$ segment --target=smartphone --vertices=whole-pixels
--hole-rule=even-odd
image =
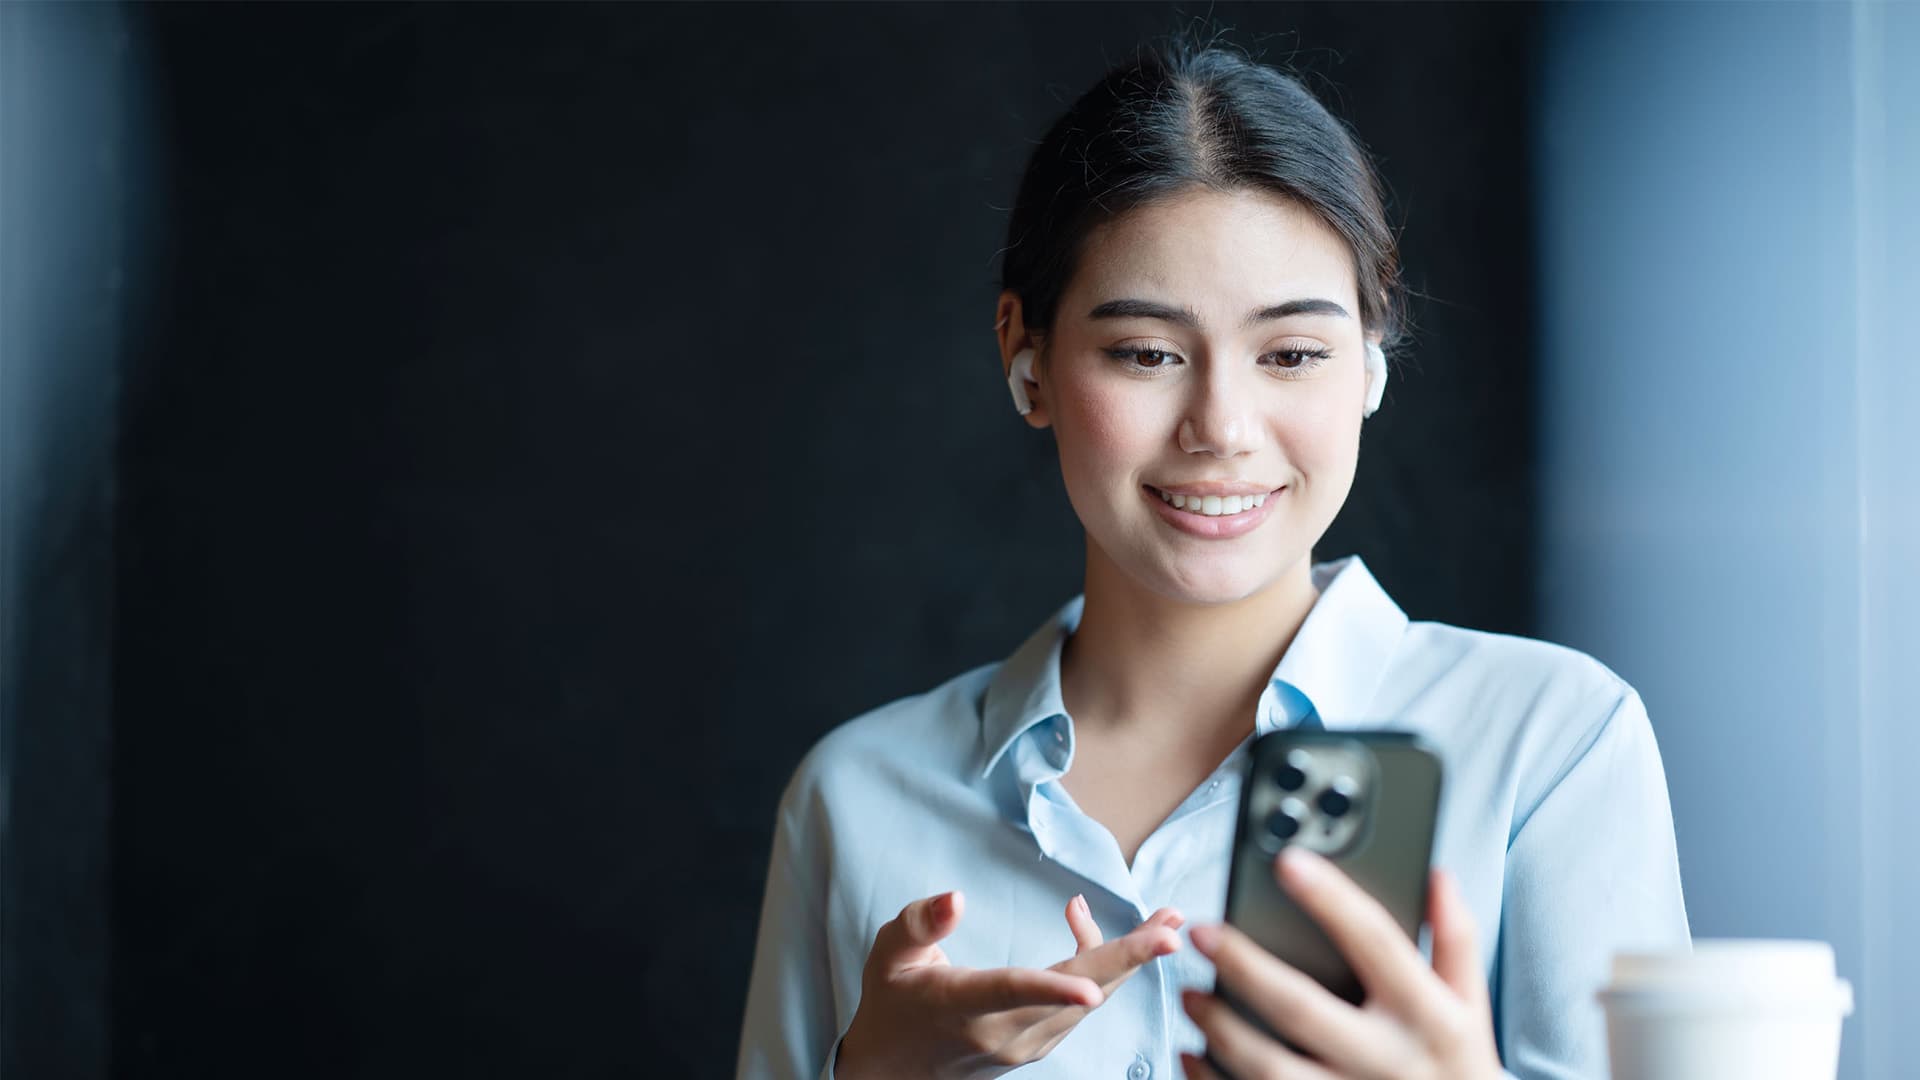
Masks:
[[[1417,944],[1428,901],[1428,883],[1443,771],[1440,757],[1432,745],[1410,732],[1282,729],[1255,739],[1242,789],[1228,885],[1225,919],[1279,958],[1316,979],[1336,995],[1357,1006],[1364,1002],[1364,989],[1339,950],[1308,914],[1296,905],[1275,879],[1273,861],[1286,844],[1300,844],[1328,858],[1387,908],[1409,939]],[[1218,983],[1215,992],[1253,1024],[1298,1053],[1299,1048],[1275,1032]]]

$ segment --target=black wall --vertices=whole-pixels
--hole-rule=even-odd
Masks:
[[[1006,653],[1079,585],[1081,541],[1046,436],[1011,413],[992,338],[994,260],[1024,156],[1061,107],[1138,41],[1181,21],[1173,5],[725,5],[150,6],[133,9],[153,66],[157,272],[138,283],[144,320],[125,356],[119,429],[113,696],[112,1058],[115,1076],[729,1076],[776,799],[795,761],[832,724]],[[1366,432],[1356,490],[1317,556],[1359,552],[1413,616],[1526,633],[1530,616],[1530,289],[1526,109],[1534,11],[1524,6],[1213,6],[1235,40],[1306,68],[1379,156],[1395,195],[1422,337]]]

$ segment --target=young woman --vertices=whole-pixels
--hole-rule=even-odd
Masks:
[[[1545,642],[1408,619],[1355,555],[1315,564],[1311,552],[1345,502],[1355,474],[1363,418],[1379,405],[1402,302],[1395,247],[1371,161],[1349,132],[1294,79],[1234,52],[1178,39],[1143,51],[1080,98],[1033,152],[1010,223],[995,327],[1005,374],[1028,424],[1053,431],[1067,495],[1087,534],[1085,587],[1008,658],[853,719],[823,738],[801,763],[780,804],[738,1061],[741,1077],[1058,1077],[1211,1077],[1200,1050],[1238,1077],[1393,1078],[1594,1077],[1606,1073],[1602,1019],[1593,997],[1613,951],[1688,941],[1663,765],[1640,697],[1594,658]],[[1289,725],[1414,729],[1442,751],[1446,773],[1425,952],[1329,862],[1284,857],[1275,871],[1347,955],[1368,990],[1355,1009],[1216,920],[1222,913],[1239,778],[1253,736]],[[1260,1034],[1210,995],[1216,972],[1304,1054]]]

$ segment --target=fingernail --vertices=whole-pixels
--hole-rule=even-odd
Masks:
[[[1210,959],[1214,956],[1218,948],[1220,939],[1218,927],[1213,925],[1196,925],[1189,932],[1189,936],[1197,950]]]
[[[1310,885],[1321,879],[1325,864],[1323,858],[1316,853],[1297,844],[1289,844],[1282,849],[1279,860],[1282,871],[1294,884]]]
[[[953,893],[949,892],[938,897],[933,904],[933,913],[937,920],[944,920],[950,916],[953,908]]]
[[[1084,915],[1090,914],[1089,909],[1083,894],[1076,894],[1073,900],[1075,906],[1078,911]]]

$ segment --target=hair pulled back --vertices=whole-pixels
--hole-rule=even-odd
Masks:
[[[1227,194],[1254,188],[1303,204],[1345,240],[1354,254],[1362,327],[1391,347],[1401,339],[1405,316],[1396,242],[1387,222],[1381,180],[1361,143],[1298,79],[1228,47],[1206,44],[1183,32],[1140,47],[1133,61],[1113,68],[1055,122],[1029,158],[1010,217],[999,286],[1020,296],[1025,327],[1039,340],[1043,360],[1056,312],[1089,232],[1129,212],[1198,188]]]

